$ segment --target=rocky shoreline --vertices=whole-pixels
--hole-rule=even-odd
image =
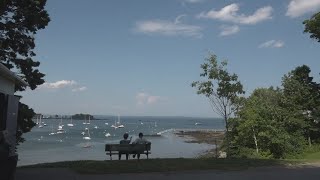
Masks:
[[[217,157],[217,153],[219,158],[224,153],[219,150],[220,145],[222,144],[225,133],[224,131],[204,130],[194,130],[196,131],[189,130],[191,131],[185,130],[187,131],[178,131],[174,133],[176,135],[185,139],[185,142],[190,143],[196,143],[203,144],[201,143],[207,144],[214,145],[214,148],[209,150],[203,154],[200,155],[200,157]],[[218,150],[217,148],[218,146]]]

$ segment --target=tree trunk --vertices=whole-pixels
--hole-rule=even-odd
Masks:
[[[312,145],[311,138],[309,134],[308,139],[309,147],[313,146]]]
[[[229,145],[230,147],[229,140],[229,134],[228,130],[229,130],[228,120],[227,116],[226,107],[224,107],[224,118],[226,125],[226,134],[225,132],[226,139],[227,143],[226,141],[227,147],[227,152],[226,153],[228,158],[229,156],[229,151],[230,153],[229,149],[230,151],[229,147],[230,149]]]
[[[254,129],[253,127],[253,136],[255,144],[257,154],[258,153],[259,153],[258,145],[257,140]]]

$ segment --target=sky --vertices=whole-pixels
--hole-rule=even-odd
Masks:
[[[55,0],[47,2],[46,8],[52,20],[47,27],[36,34],[36,59],[41,62],[40,71],[46,74],[45,79],[46,83],[40,86],[35,91],[28,90],[20,94],[24,97],[20,100],[33,108],[37,113],[50,114],[63,114],[86,113],[98,115],[169,116],[218,117],[212,110],[208,101],[205,97],[196,94],[196,89],[191,87],[191,83],[200,79],[201,65],[210,52],[216,54],[219,60],[228,60],[228,71],[238,74],[247,96],[256,88],[275,86],[280,86],[282,76],[300,65],[306,64],[310,67],[316,80],[320,81],[319,75],[320,69],[320,43],[309,38],[309,34],[303,33],[304,27],[302,22],[316,12],[320,11],[320,0],[154,0],[96,0],[92,1],[84,0]]]

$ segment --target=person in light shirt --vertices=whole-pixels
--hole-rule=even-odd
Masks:
[[[144,138],[143,137],[143,133],[140,132],[139,134],[139,138],[138,138],[133,142],[131,143],[134,144],[148,144],[152,143]],[[137,151],[137,158],[140,159],[140,155]],[[135,155],[134,153],[133,158],[135,158],[136,154]]]

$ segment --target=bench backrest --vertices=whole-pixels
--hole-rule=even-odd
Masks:
[[[138,151],[136,152],[143,151],[150,151],[151,149],[151,144],[106,144],[105,147],[105,151],[118,151],[129,152],[133,152]]]

